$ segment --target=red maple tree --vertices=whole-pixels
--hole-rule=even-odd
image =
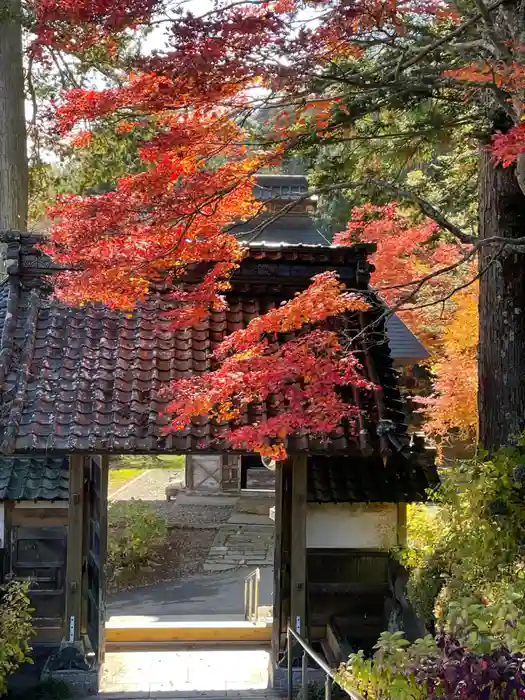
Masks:
[[[442,0],[378,0],[325,2],[292,0],[220,3],[199,18],[180,5],[170,8],[161,0],[36,0],[37,37],[32,50],[41,56],[49,46],[80,55],[99,44],[110,51],[119,33],[157,22],[168,27],[166,50],[150,56],[135,56],[127,82],[111,89],[69,91],[57,111],[60,132],[84,144],[90,139],[79,127],[111,116],[117,132],[143,133],[142,159],[145,171],[120,179],[115,191],[91,197],[62,197],[51,212],[54,222],[47,251],[71,269],[58,277],[56,294],[72,304],[100,301],[114,307],[131,308],[160,276],[169,275],[178,307],[172,318],[174,327],[196,324],[214,307],[223,305],[229,277],[246,251],[231,232],[232,225],[258,211],[252,195],[253,176],[260,168],[275,164],[290,150],[352,131],[352,124],[372,108],[358,104],[360,91],[373,96],[371,105],[380,108],[383,88],[390,95],[421,58],[442,50],[455,56],[453,69],[434,68],[431,89],[447,89],[462,96],[486,88],[487,80],[505,95],[515,113],[515,124],[494,138],[494,156],[507,165],[521,158],[525,145],[520,96],[524,77],[519,46],[506,43],[508,56],[487,66],[474,60],[476,48],[463,54],[455,48],[457,37],[470,37],[487,19],[482,9],[471,15]],[[231,431],[232,443],[267,452],[269,442],[277,441],[270,451],[282,454],[285,435],[300,428],[314,433],[327,432],[349,415],[350,408],[339,400],[336,388],[342,384],[365,385],[349,347],[319,326],[280,346],[266,339],[283,328],[299,332],[306,323],[322,324],[325,319],[362,306],[363,301],[349,296],[332,274],[316,277],[310,288],[285,305],[231,336],[217,351],[223,365],[209,375],[179,382],[170,409],[175,413],[174,428],[203,413],[213,412],[221,419],[237,417],[242,406],[271,394],[283,394],[290,409],[286,417]],[[376,277],[386,299],[396,306],[404,293],[406,311],[418,324],[417,307],[432,306],[431,297],[445,297],[458,281],[455,271],[462,261],[470,262],[459,240],[435,242],[443,230],[454,231],[446,222],[403,212],[394,204],[356,209],[346,231],[335,239],[340,245],[359,239],[377,242]],[[256,102],[281,111],[269,136],[255,145],[243,127]],[[209,272],[190,290],[179,286],[186,269],[205,260]],[[380,71],[367,67],[370,49],[391,51],[394,61],[384,61]]]

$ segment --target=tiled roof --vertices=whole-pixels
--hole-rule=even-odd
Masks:
[[[173,332],[162,313],[171,306],[160,292],[151,295],[131,316],[92,305],[81,308],[68,308],[49,297],[49,277],[54,271],[53,263],[34,247],[42,239],[35,235],[12,233],[2,236],[8,243],[8,280],[0,288],[0,450],[5,454],[40,456],[42,473],[50,484],[48,457],[75,452],[112,453],[189,453],[193,452],[222,453],[229,450],[224,438],[225,427],[203,417],[179,433],[162,434],[166,419],[158,415],[165,404],[159,392],[169,381],[210,369],[211,350],[227,333],[245,326],[248,321],[292,296],[307,285],[313,273],[335,268],[349,288],[368,291],[370,268],[366,260],[371,247],[362,245],[346,248],[314,246],[253,246],[234,278],[227,312],[214,312],[209,320],[196,328]],[[377,321],[361,347],[361,356],[367,375],[383,389],[369,396],[351,395],[348,400],[357,401],[366,413],[357,436],[345,427],[321,441],[305,436],[289,438],[288,451],[352,456],[352,468],[367,468],[368,459],[386,455],[397,471],[399,458],[409,472],[428,460],[421,450],[409,445],[399,393],[382,322],[384,308],[377,299],[377,306],[373,306],[360,319],[353,317],[355,332]],[[242,419],[250,423],[265,415],[276,415],[280,407],[269,400],[265,405],[252,405]]]
[[[402,455],[394,455],[385,465],[377,454],[369,457],[358,464],[352,458],[332,456],[328,458],[321,456],[309,457],[308,466],[307,497],[310,502],[328,503],[349,502],[361,502],[377,503],[400,502],[410,503],[426,500],[427,490],[438,485],[438,475],[430,459],[406,460]],[[425,448],[420,444],[419,449]]]
[[[51,501],[68,499],[69,477],[69,465],[67,457],[0,457],[0,501],[7,500],[40,500]]]
[[[168,419],[159,415],[164,405],[158,391],[172,380],[210,369],[210,351],[226,335],[305,287],[314,273],[327,269],[339,269],[348,287],[368,289],[367,245],[350,248],[322,248],[302,246],[252,249],[234,279],[227,311],[214,312],[209,320],[196,328],[173,332],[163,314],[171,305],[160,293],[152,296],[130,316],[91,305],[81,308],[67,308],[49,297],[42,275],[53,270],[48,260],[33,248],[38,237],[13,234],[8,249],[9,279],[0,292],[0,319],[3,323],[0,353],[1,420],[0,449],[5,453],[94,450],[115,453],[175,451],[183,454],[194,451],[223,452],[228,447],[224,439],[225,427],[204,419],[195,420],[186,430],[165,435],[162,429]],[[374,436],[374,418],[380,410],[404,445],[407,441],[402,408],[383,332],[378,326],[372,346],[363,358],[376,381],[383,387],[383,397],[378,403],[368,396],[359,399],[370,414],[367,440],[373,445],[390,440]],[[325,443],[311,440],[306,436],[290,439],[289,451],[344,452],[354,449],[357,438],[348,431],[332,435]],[[280,407],[270,401],[265,406],[252,406],[243,419],[250,423],[266,414],[275,415]],[[368,324],[382,314],[382,306],[371,310],[362,322]]]

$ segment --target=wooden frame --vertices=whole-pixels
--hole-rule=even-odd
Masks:
[[[65,623],[64,638],[70,642],[80,641],[82,609],[82,576],[84,529],[84,457],[80,455],[71,455],[70,461],[69,503],[67,543],[67,577]]]
[[[307,639],[308,635],[306,596],[306,518],[307,496],[307,455],[302,455],[291,458],[292,480],[291,519],[291,569],[290,573],[291,581],[291,608],[290,612],[291,626],[298,635]]]

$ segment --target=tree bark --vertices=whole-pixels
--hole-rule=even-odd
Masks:
[[[0,0],[0,230],[4,229],[25,230],[27,225],[28,195],[28,168],[26,144],[26,130],[24,106],[24,79],[22,49],[21,0]]]
[[[525,253],[507,250],[494,263],[490,263],[499,250],[493,246],[481,249],[480,270],[488,268],[480,277],[479,320],[479,346],[478,353],[479,385],[478,398],[480,441],[483,447],[492,452],[500,446],[515,444],[516,436],[525,429]],[[480,197],[479,201],[480,237],[501,236],[515,238],[525,235],[525,198],[518,185],[513,168],[502,168],[495,164],[487,148],[483,150],[480,165]]]

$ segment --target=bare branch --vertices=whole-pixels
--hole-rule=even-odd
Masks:
[[[498,34],[498,31],[493,21],[489,7],[485,5],[484,0],[473,0],[480,13],[487,29],[489,38],[493,43],[498,52],[499,56],[504,59],[512,61],[512,53],[505,43]]]

